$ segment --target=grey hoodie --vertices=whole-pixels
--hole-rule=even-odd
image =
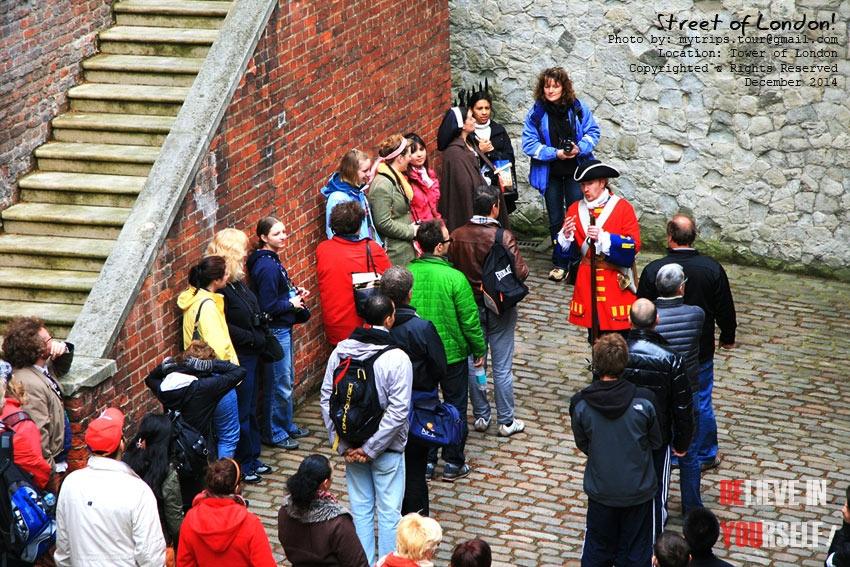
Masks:
[[[387,451],[403,452],[406,444],[408,432],[408,414],[411,401],[412,379],[412,366],[408,355],[400,349],[396,348],[388,351],[376,359],[374,366],[375,379],[380,405],[385,410],[378,429],[361,447],[372,460]],[[375,327],[371,329],[356,329],[351,338],[341,341],[332,353],[328,361],[321,390],[321,411],[329,436],[329,441],[333,445],[337,438],[335,428],[330,416],[329,404],[333,387],[334,371],[342,358],[351,357],[358,360],[363,360],[392,343],[387,331],[381,327]],[[337,449],[340,454],[352,446],[340,438]],[[366,341],[371,337],[376,339],[375,344]]]

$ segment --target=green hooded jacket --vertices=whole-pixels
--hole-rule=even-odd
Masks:
[[[425,255],[407,265],[408,269],[412,272],[414,279],[411,304],[422,318],[433,322],[444,345],[448,364],[455,364],[465,359],[471,354],[477,358],[485,354],[485,341],[479,318],[479,314],[471,286],[463,273],[453,267],[447,259],[431,255]]]

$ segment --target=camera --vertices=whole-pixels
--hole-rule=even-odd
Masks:
[[[269,314],[264,312],[255,313],[252,318],[252,325],[255,327],[260,327],[267,326],[270,322],[272,318]]]

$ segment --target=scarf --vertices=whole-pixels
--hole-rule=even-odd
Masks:
[[[401,175],[385,163],[381,162],[377,170],[378,174],[384,173],[383,174],[395,180],[395,184],[403,193],[409,202],[413,197],[413,190],[405,176]]]
[[[489,140],[491,137],[491,121],[488,119],[487,123],[481,124],[476,122],[475,127],[475,134],[479,140]]]

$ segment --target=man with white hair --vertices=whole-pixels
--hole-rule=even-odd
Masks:
[[[656,286],[659,296],[655,303],[657,311],[658,322],[655,329],[668,343],[668,347],[683,358],[687,377],[690,383],[693,397],[695,428],[692,442],[685,455],[678,457],[683,514],[703,505],[700,496],[700,463],[698,459],[696,441],[698,437],[699,417],[699,391],[698,376],[699,362],[698,358],[700,339],[705,316],[701,307],[684,304],[686,279],[682,266],[676,262],[661,266],[656,277]]]

